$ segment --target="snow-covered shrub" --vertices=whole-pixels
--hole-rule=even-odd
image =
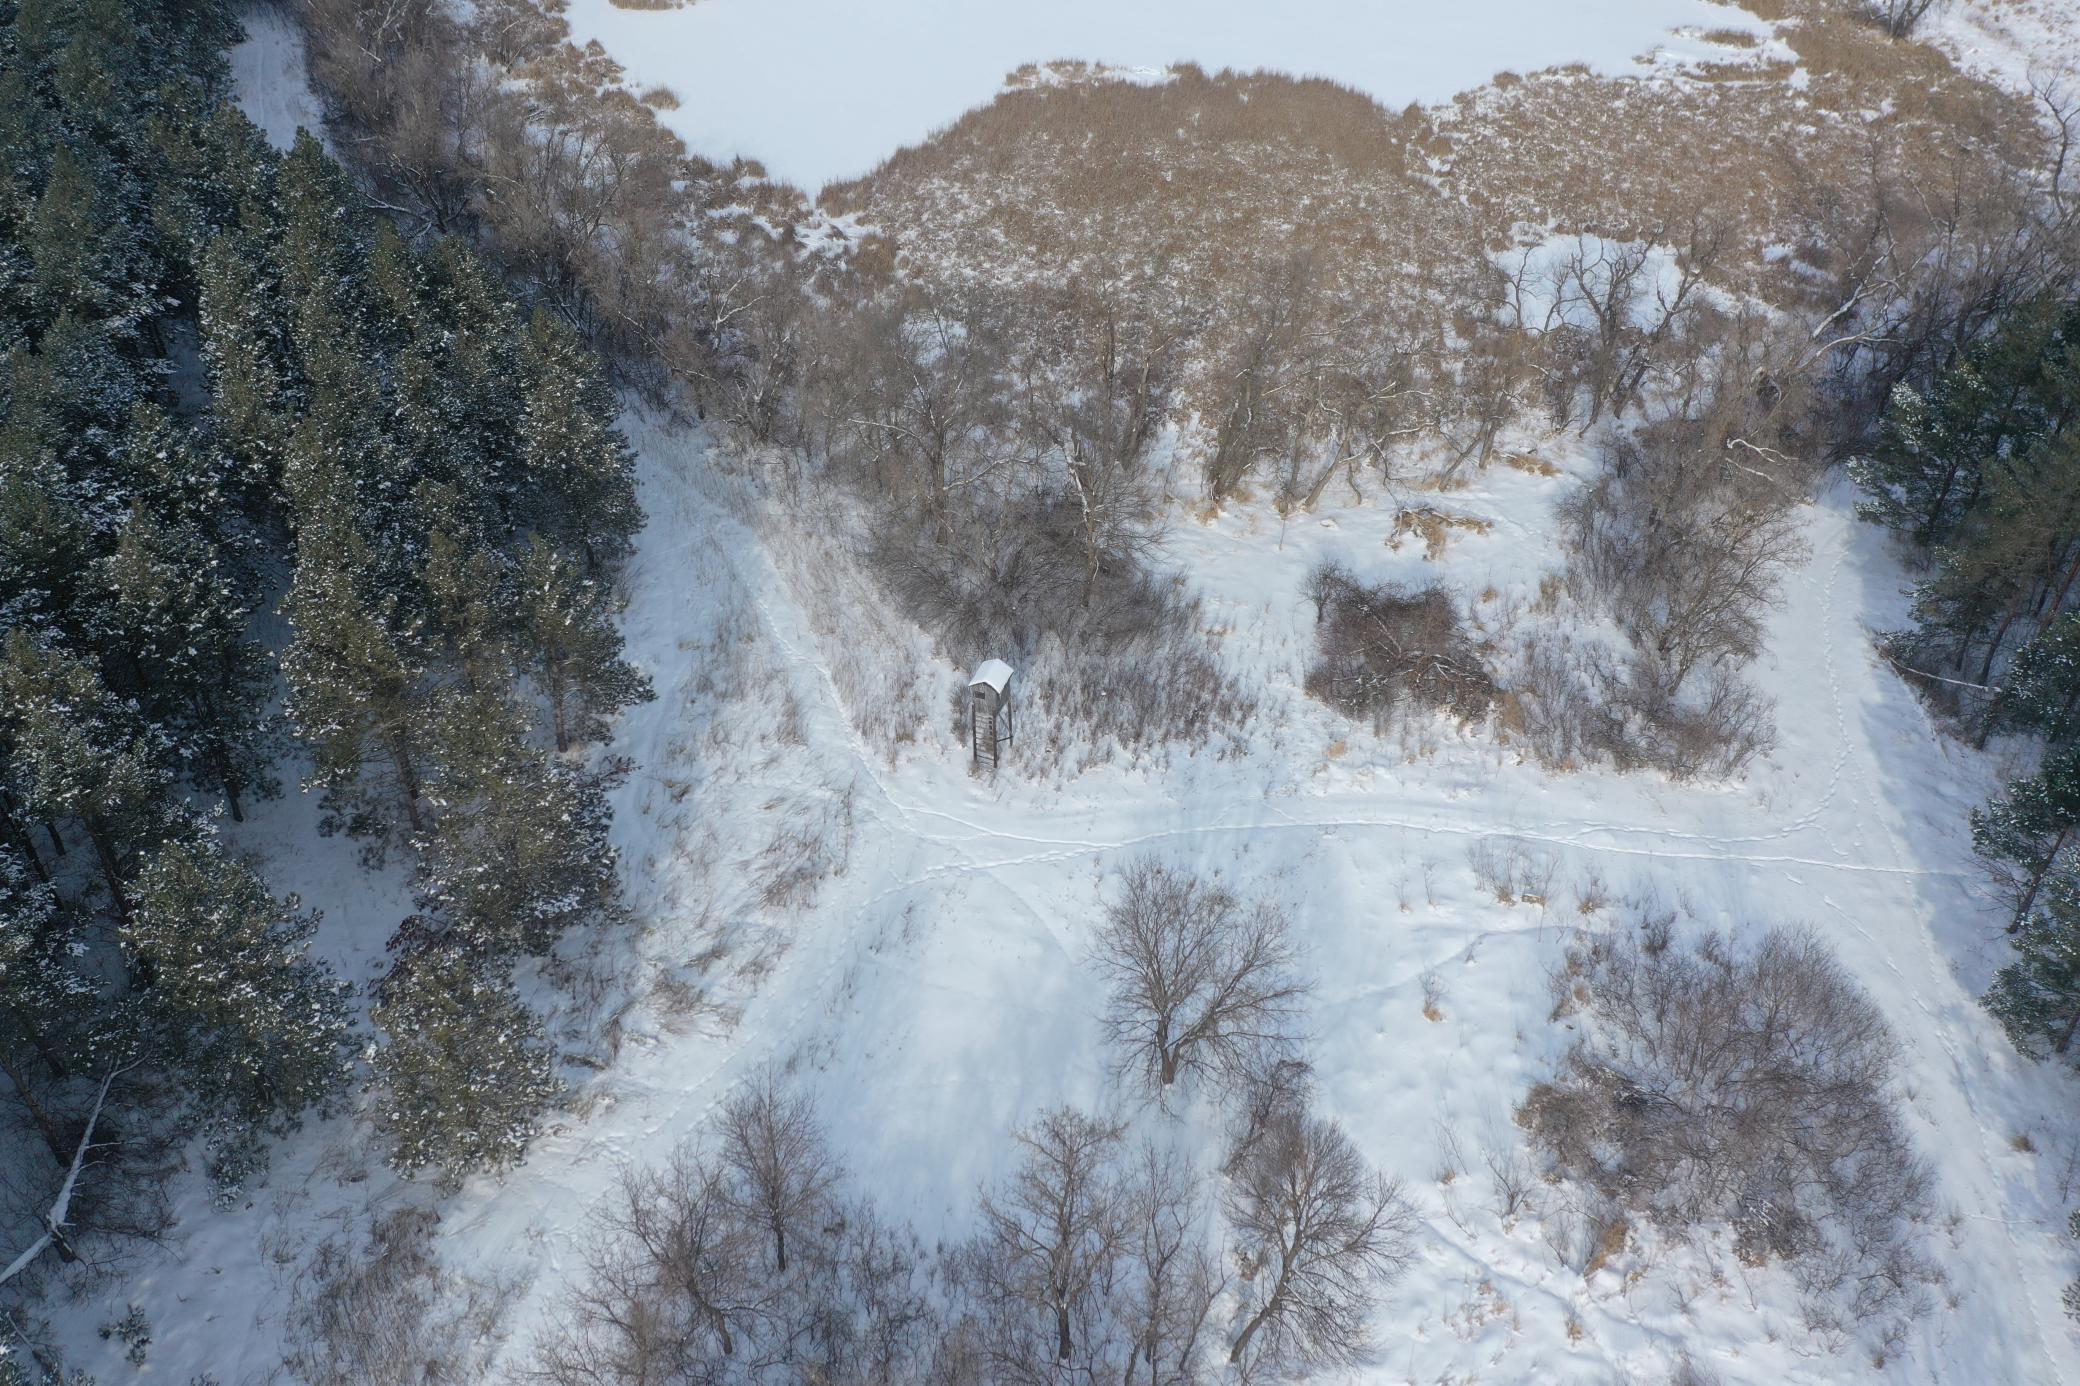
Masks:
[[[907,526],[888,525],[874,551],[875,565],[898,605],[930,633],[940,653],[964,669],[990,656],[1010,659],[1021,668],[1019,762],[1029,772],[1049,765],[1073,774],[1081,757],[1103,758],[1111,746],[1130,753],[1149,752],[1167,743],[1197,748],[1242,725],[1254,710],[1255,700],[1223,666],[1206,633],[1201,605],[1179,579],[1145,567],[1147,552],[1121,552],[1093,573],[1086,565],[1072,507],[1058,497],[965,516],[956,542],[934,542]]]
[[[586,1273],[567,1298],[565,1312],[537,1344],[532,1378],[565,1386],[644,1381],[697,1382],[707,1386],[808,1381],[840,1386],[951,1379],[927,1364],[937,1352],[940,1318],[925,1295],[926,1252],[911,1232],[838,1195],[836,1165],[806,1106],[767,1086],[729,1104],[719,1160],[686,1145],[658,1168],[628,1171],[597,1222],[585,1253]]]
[[[1317,633],[1317,658],[1305,677],[1306,691],[1353,717],[1367,718],[1382,732],[1410,705],[1469,721],[1484,717],[1495,703],[1496,685],[1467,635],[1455,602],[1441,586],[1414,587],[1343,582],[1328,595]]]
[[[1680,699],[1668,694],[1640,655],[1581,634],[1547,627],[1531,632],[1524,641],[1504,704],[1504,724],[1519,735],[1533,757],[1549,769],[1571,770],[1599,762],[1623,771],[1654,769],[1677,779],[1732,776],[1774,744],[1773,702],[1739,674],[1715,669]]]
[[[1930,1176],[1899,1122],[1892,1085],[1893,1038],[1874,1005],[1816,936],[1796,929],[1770,928],[1748,947],[1708,933],[1686,948],[1677,942],[1671,914],[1643,908],[1628,926],[1583,940],[1556,976],[1557,1014],[1580,1013],[1584,1033],[1554,1078],[1533,1087],[1518,1115],[1557,1175],[1584,1183],[1612,1204],[1679,1237],[1711,1228],[1727,1228],[1743,1262],[1786,1264],[1802,1293],[1808,1325],[1831,1336],[1866,1331],[1886,1339],[1922,1310],[1935,1275],[1918,1227],[1930,1212]]]
[[[1503,904],[1524,903],[1542,905],[1550,898],[1557,862],[1552,853],[1524,839],[1497,835],[1486,835],[1475,840],[1468,850],[1468,862],[1479,884]]]

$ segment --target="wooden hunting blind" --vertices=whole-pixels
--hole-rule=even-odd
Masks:
[[[972,765],[978,768],[986,766],[994,771],[999,762],[1002,744],[1013,739],[1013,718],[1010,686],[1014,670],[1001,659],[988,659],[977,667],[968,686]]]

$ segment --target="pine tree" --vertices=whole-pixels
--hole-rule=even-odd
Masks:
[[[74,501],[57,462],[46,455],[17,453],[14,447],[27,441],[17,433],[0,432],[0,628],[37,631],[49,635],[77,633],[75,612],[94,548],[91,520]]]
[[[199,324],[204,357],[212,373],[210,415],[215,433],[244,475],[279,480],[295,427],[287,345],[279,325],[284,312],[279,297],[241,244],[226,235],[210,245],[202,266]]]
[[[470,692],[486,692],[506,687],[510,683],[509,630],[513,616],[505,600],[500,559],[481,545],[463,543],[436,526],[429,536],[429,554],[423,578],[428,603],[427,642],[444,665],[460,676],[462,688]],[[438,502],[429,498],[428,505],[438,508]],[[440,488],[428,487],[429,496]]]
[[[74,956],[87,953],[87,945],[68,924],[56,890],[29,867],[29,856],[0,844],[0,1068],[53,1159],[61,1165],[71,1155],[62,1121],[38,1098],[43,1082],[62,1080],[81,1059],[103,1006],[96,987],[73,963]]]
[[[286,1130],[304,1110],[330,1102],[344,1083],[348,1017],[347,990],[307,950],[317,917],[275,900],[252,870],[226,856],[205,838],[166,845],[145,863],[133,886],[133,910],[118,934],[131,966],[137,1006],[156,1057],[170,1067],[203,1107],[263,1128]]]
[[[2080,880],[2063,873],[2046,884],[2039,905],[2031,911],[2013,935],[2017,958],[1998,971],[1983,1002],[2019,1050],[2036,1058],[2052,1055],[2070,1058],[2076,1030],[2080,1030]]]
[[[428,799],[437,807],[433,827],[417,839],[421,854],[418,889],[422,907],[446,920],[453,936],[471,948],[494,957],[546,953],[567,930],[611,919],[618,910],[614,852],[607,842],[608,810],[598,787],[569,766],[550,758],[525,740],[523,720],[509,696],[494,689],[473,693],[458,690],[444,696],[433,721],[438,768],[428,784]]]
[[[635,496],[632,455],[614,425],[613,397],[599,371],[598,361],[571,330],[538,309],[529,324],[521,362],[527,385],[520,435],[527,523],[582,559],[590,575],[610,571],[626,552],[643,518]]]
[[[2029,916],[2049,876],[2065,862],[2080,825],[2080,748],[2066,748],[2048,756],[2038,774],[2017,780],[2003,796],[1972,812],[1971,829],[1975,853],[2007,877],[2015,902],[2010,929],[2019,929]]]
[[[289,477],[297,526],[297,568],[281,609],[294,637],[282,658],[288,722],[314,757],[309,785],[325,793],[328,828],[369,838],[371,855],[380,855],[397,812],[414,833],[424,827],[420,809],[423,771],[421,687],[423,672],[412,645],[392,634],[394,598],[376,591],[370,554],[355,525],[351,485],[334,448],[308,425],[299,438]]]
[[[2018,652],[1989,718],[1993,730],[2036,732],[2054,745],[2069,742],[2080,736],[2080,611],[2068,611],[2057,618]]]
[[[10,632],[0,653],[0,777],[26,817],[49,825],[76,824],[86,833],[118,914],[127,913],[125,882],[137,858],[175,833],[183,815],[168,797],[162,747],[133,713],[108,694],[92,666],[59,651],[42,648],[21,631]]]
[[[1903,530],[1924,546],[1946,544],[1979,504],[1988,478],[2010,458],[2027,453],[2059,416],[2063,358],[2072,348],[2066,308],[2053,302],[2037,302],[2009,315],[1994,338],[1972,349],[1924,395],[1903,382],[1894,389],[1883,423],[1879,445],[1870,457],[1857,460],[1851,471],[1869,496],[1863,510],[1871,518]]]
[[[539,535],[531,535],[517,574],[520,631],[517,642],[525,657],[523,665],[548,703],[557,751],[567,751],[573,743],[600,740],[607,734],[607,720],[625,707],[655,697],[648,679],[621,658],[623,639],[614,624],[605,585],[586,578]]]
[[[502,968],[441,939],[410,939],[382,985],[371,1017],[388,1038],[375,1054],[379,1123],[390,1139],[389,1163],[407,1174],[434,1168],[450,1187],[478,1171],[500,1172],[519,1162],[547,1107],[561,1092],[539,1023],[516,994]]]
[[[128,335],[158,305],[159,268],[131,222],[136,210],[123,205],[125,199],[104,185],[117,179],[98,158],[80,155],[62,144],[54,156],[48,177],[22,238],[29,259],[36,306],[47,321],[70,315]]]
[[[137,505],[119,535],[114,550],[94,567],[100,598],[93,626],[104,656],[127,670],[129,685],[168,741],[183,770],[194,783],[223,792],[233,820],[243,821],[243,795],[272,793],[262,712],[272,693],[271,674],[262,651],[245,636],[251,604],[210,543],[192,530],[161,525]]]

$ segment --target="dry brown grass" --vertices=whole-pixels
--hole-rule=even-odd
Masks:
[[[1553,226],[1627,238],[1666,234],[1702,211],[1728,223],[1737,247],[1716,278],[1783,303],[1811,291],[1812,276],[1787,275],[1763,258],[1766,247],[1790,245],[1811,256],[1816,221],[1853,222],[1868,197],[1869,169],[1919,170],[1937,193],[1961,170],[2021,157],[2039,136],[2018,99],[1957,71],[1933,48],[1891,42],[1829,0],[1755,1],[1749,9],[1785,20],[1780,32],[1796,51],[1805,85],[1793,88],[1790,64],[1762,62],[1751,38],[1733,29],[1709,35],[1733,59],[1678,78],[1602,77],[1576,67],[1498,78],[1442,107],[1393,112],[1336,83],[1182,69],[1165,85],[1060,79],[1066,64],[1033,68],[1022,85],[862,179],[824,190],[826,210],[859,213],[892,235],[906,273],[951,289],[984,279],[1039,284],[1073,281],[1158,294],[1214,321],[1202,360],[1220,359],[1222,306],[1244,301],[1273,265],[1294,257],[1308,262],[1325,312],[1353,342],[1392,323],[1398,342],[1439,341],[1482,296],[1486,255],[1508,247],[1513,226]]]
[[[608,0],[616,8],[635,11],[661,11],[683,8],[695,0]]]
[[[641,92],[639,98],[642,104],[656,110],[676,110],[681,104],[679,97],[671,87],[663,85],[656,85],[648,88]]]
[[[1425,558],[1433,562],[1443,557],[1451,532],[1456,531],[1485,535],[1493,530],[1491,521],[1472,516],[1447,512],[1426,505],[1404,508],[1399,511],[1389,545],[1398,549],[1403,538],[1411,534],[1420,535],[1424,543]]]

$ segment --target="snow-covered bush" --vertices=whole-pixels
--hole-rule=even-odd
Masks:
[[[1306,691],[1350,716],[1368,718],[1382,732],[1410,705],[1468,721],[1484,718],[1496,700],[1496,685],[1467,635],[1455,602],[1441,586],[1366,585],[1348,580],[1335,584],[1321,601],[1324,613],[1317,629],[1317,659],[1306,675]]]
[[[1775,927],[1743,947],[1716,933],[1679,945],[1673,913],[1641,906],[1629,925],[1577,944],[1555,979],[1556,1015],[1579,1013],[1584,1033],[1554,1078],[1533,1087],[1518,1116],[1558,1176],[1582,1182],[1612,1204],[1677,1236],[1725,1227],[1742,1262],[1786,1264],[1803,1295],[1808,1324],[1830,1334],[1892,1335],[1921,1310],[1935,1275],[1918,1227],[1931,1211],[1930,1175],[1898,1121],[1891,1078],[1896,1043],[1876,1008],[1816,935]]]
[[[308,1386],[418,1386],[424,1382],[478,1380],[486,1357],[499,1341],[495,1330],[504,1304],[500,1288],[462,1283],[442,1268],[431,1246],[438,1215],[424,1209],[399,1208],[374,1220],[364,1238],[341,1234],[322,1241],[294,1282],[287,1319],[287,1367]]]

